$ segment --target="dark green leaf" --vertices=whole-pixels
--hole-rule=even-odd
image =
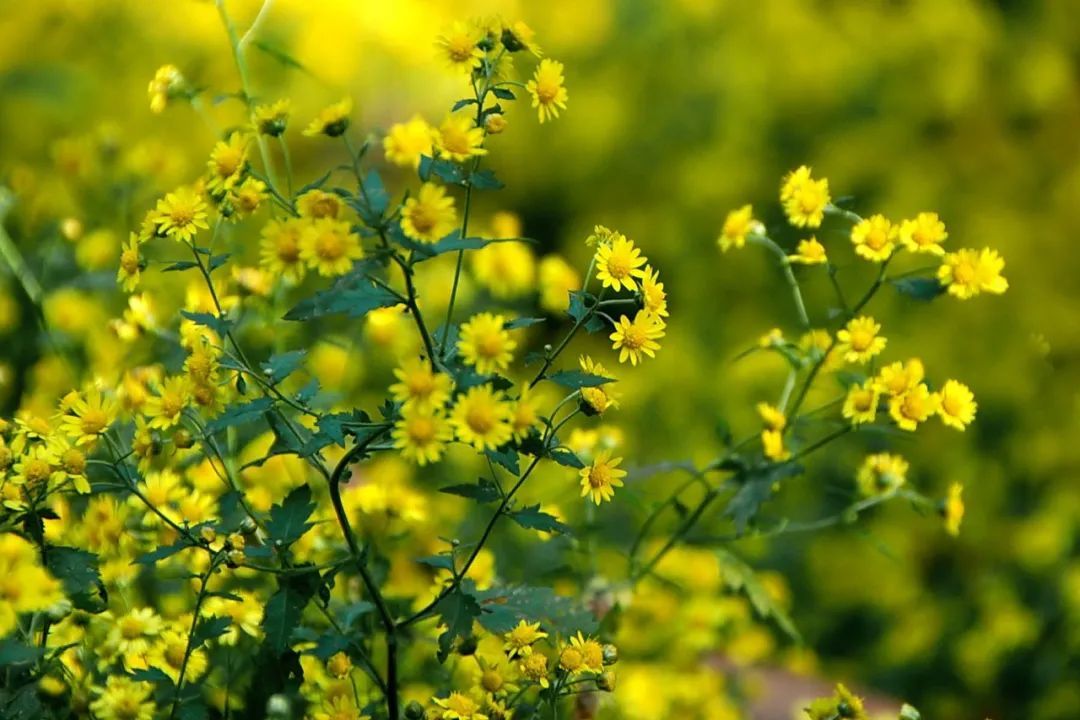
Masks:
[[[721,549],[716,551],[720,564],[722,578],[727,586],[733,590],[744,592],[757,613],[764,618],[774,620],[783,632],[796,642],[802,642],[799,633],[786,611],[775,603],[752,569],[738,558],[725,550]]]
[[[210,616],[202,618],[196,626],[194,632],[191,636],[191,645],[193,649],[197,649],[207,642],[216,639],[228,632],[231,626],[231,619],[227,617]]]
[[[134,564],[140,564],[151,565],[178,553],[187,548],[192,547],[186,539],[182,539],[169,545],[161,546],[150,552],[144,554],[135,559]]]
[[[394,306],[400,302],[400,298],[392,292],[376,285],[360,273],[353,273],[338,280],[328,289],[321,291],[297,304],[284,316],[286,320],[302,321],[333,314],[344,314],[350,317],[359,318],[377,308]]]
[[[438,651],[437,656],[440,663],[445,662],[457,638],[471,636],[472,632],[473,621],[481,615],[481,608],[474,596],[466,593],[459,587],[441,599],[434,609],[447,629],[438,637]]]
[[[583,387],[596,387],[614,381],[614,379],[574,370],[562,370],[547,376],[547,379],[569,389],[579,389]]]
[[[481,477],[476,484],[462,484],[449,486],[440,488],[440,492],[456,495],[474,500],[481,503],[486,503],[495,501],[501,499],[501,494],[497,485],[492,481]]]
[[[475,593],[482,610],[478,622],[491,633],[506,633],[522,620],[530,622],[540,621],[546,630],[568,636],[578,631],[593,633],[598,623],[590,610],[574,598],[559,596],[550,587],[505,586],[497,587]]]
[[[507,88],[497,87],[492,87],[491,91],[497,98],[505,100],[514,100],[515,96],[513,92]]]
[[[930,301],[944,293],[946,288],[935,278],[909,277],[891,281],[900,293],[922,301]]]
[[[22,644],[14,637],[8,637],[0,641],[0,667],[6,667],[12,665],[25,664],[34,662],[44,655],[44,649],[34,646],[30,646]]]
[[[417,562],[438,569],[444,569],[454,572],[454,563],[453,559],[450,555],[442,554],[417,558]]]
[[[508,517],[523,528],[547,532],[570,533],[570,528],[551,515],[540,510],[540,505],[538,504],[507,513]]]
[[[207,327],[223,338],[228,332],[231,324],[229,320],[210,313],[198,312],[191,312],[181,309],[180,313],[183,317],[199,325]]]
[[[546,318],[528,317],[520,317],[505,323],[505,329],[510,330],[527,327],[545,322]]]
[[[451,112],[455,112],[469,105],[478,103],[475,98],[465,98],[467,99],[462,99],[455,102],[451,109]]]
[[[739,477],[740,487],[728,502],[724,514],[733,519],[737,532],[741,534],[746,528],[749,522],[756,516],[761,504],[771,496],[773,489],[773,484],[783,479],[801,474],[802,468],[799,464],[787,463],[765,465],[745,470]]]
[[[512,475],[518,475],[520,471],[518,459],[518,454],[514,447],[508,445],[498,449],[489,449],[484,453],[490,460],[509,471]]]
[[[266,378],[273,384],[280,382],[297,370],[302,364],[307,350],[296,350],[275,355],[260,365]]]
[[[169,272],[186,271],[186,270],[198,267],[198,262],[187,260],[173,262],[164,268],[163,268],[162,272]]]
[[[504,188],[504,184],[498,180],[493,171],[489,169],[483,169],[471,174],[469,178],[469,184],[477,190],[496,190]]]
[[[316,505],[312,500],[311,490],[307,485],[303,485],[290,492],[281,504],[272,506],[270,510],[270,516],[266,524],[266,532],[271,540],[287,545],[296,541],[314,525],[307,521],[316,509]]]
[[[561,465],[577,469],[581,469],[586,466],[577,456],[573,451],[568,448],[559,446],[548,451],[552,460]]]
[[[207,423],[205,427],[207,434],[214,434],[230,427],[246,424],[262,417],[263,413],[271,408],[274,403],[272,398],[263,396],[243,403],[227,405],[222,414]]]
[[[288,648],[293,629],[299,626],[302,612],[317,592],[321,579],[318,572],[314,571],[303,573],[278,576],[279,588],[266,603],[262,626],[265,636],[265,643],[268,648],[279,655],[285,653]]]

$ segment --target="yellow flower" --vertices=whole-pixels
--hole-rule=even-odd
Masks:
[[[126,292],[133,292],[139,284],[141,272],[145,264],[140,254],[139,249],[140,242],[138,236],[134,233],[130,233],[129,239],[122,247],[117,275],[117,281]]]
[[[558,117],[560,109],[565,109],[568,95],[564,82],[563,64],[546,58],[541,60],[535,71],[533,78],[527,83],[526,88],[532,97],[532,107],[537,108],[540,123]]]
[[[284,132],[287,126],[291,111],[291,102],[287,99],[280,99],[271,104],[262,104],[255,107],[252,116],[254,127],[259,133],[274,137],[280,137]]]
[[[767,429],[778,431],[783,430],[786,425],[787,419],[783,412],[778,408],[766,402],[759,402],[756,406],[757,411]]]
[[[828,180],[824,178],[817,180],[813,179],[810,167],[802,166],[785,177],[782,185],[780,198],[789,221],[793,226],[816,228],[820,226],[824,216],[824,212],[831,200],[829,192]]]
[[[161,670],[172,679],[174,683],[178,681],[188,645],[188,636],[187,629],[182,630],[170,628],[163,631],[158,639],[154,642],[146,656],[146,666]],[[206,651],[202,648],[195,648],[188,657],[184,673],[185,682],[198,681],[206,671],[208,664]]]
[[[513,438],[517,441],[522,441],[529,435],[533,428],[539,427],[543,421],[540,415],[539,398],[533,394],[527,385],[522,388],[518,397],[514,402],[511,423]]]
[[[598,453],[591,464],[580,471],[581,497],[590,497],[597,506],[603,501],[611,500],[614,494],[614,488],[623,486],[622,478],[626,476],[627,472],[618,468],[623,458],[611,458],[611,451],[606,449]]]
[[[769,459],[778,462],[786,460],[790,457],[790,453],[784,445],[782,432],[778,430],[766,429],[761,432],[761,439],[764,456]]]
[[[945,226],[936,213],[930,212],[921,212],[914,219],[904,220],[901,224],[899,230],[899,240],[907,250],[917,253],[927,253],[942,256],[945,250],[940,245],[948,236]]]
[[[497,112],[489,112],[484,120],[484,130],[489,135],[498,135],[505,131],[508,123],[504,114]]]
[[[165,430],[177,425],[180,421],[183,410],[191,402],[190,385],[188,379],[184,376],[173,376],[165,380],[158,391],[157,395],[151,397],[145,402],[144,413],[149,420],[149,428]]]
[[[495,449],[509,441],[512,436],[512,408],[501,391],[496,391],[486,384],[471,388],[458,397],[450,416],[450,423],[454,427],[457,439],[481,451]]]
[[[460,338],[457,344],[458,351],[465,363],[474,367],[478,373],[485,375],[506,370],[513,358],[513,350],[518,346],[505,328],[505,320],[503,316],[489,313],[479,313],[461,326]]]
[[[548,660],[546,656],[541,653],[537,652],[523,657],[518,666],[519,671],[524,678],[540,685],[541,688],[546,688],[550,686]]]
[[[583,400],[593,414],[601,415],[609,408],[618,407],[618,397],[612,387],[614,382],[592,387],[582,387],[579,391]],[[579,366],[584,373],[601,377],[615,378],[601,363],[595,362],[589,355],[582,355],[579,359]]]
[[[453,692],[446,698],[433,698],[433,703],[442,708],[441,719],[446,720],[488,720],[488,716],[482,713],[479,704],[467,696],[459,692]]]
[[[865,458],[856,475],[856,482],[861,494],[867,497],[892,492],[904,484],[909,466],[906,460],[900,456],[886,453],[871,454]]]
[[[501,39],[504,47],[511,53],[519,51],[523,49],[527,50],[537,57],[542,57],[543,53],[535,41],[535,32],[524,22],[519,20],[511,24],[504,25],[502,30]]]
[[[518,624],[508,632],[504,634],[504,649],[508,657],[512,658],[532,654],[532,645],[549,635],[540,629],[540,622],[530,623],[520,619]]]
[[[329,674],[334,677],[340,679],[346,677],[352,669],[352,664],[348,655],[339,651],[326,661],[326,668]]]
[[[900,395],[924,380],[924,368],[922,362],[917,358],[911,358],[905,363],[895,362],[883,367],[873,382],[880,392],[892,396]]]
[[[297,210],[302,217],[313,219],[329,218],[336,220],[340,218],[345,206],[343,200],[339,195],[317,189],[313,189],[300,195],[296,202]]]
[[[613,343],[613,350],[619,350],[619,363],[626,362],[628,358],[635,367],[644,355],[652,358],[661,345],[656,341],[665,335],[665,326],[662,320],[645,310],[639,310],[632,321],[625,315],[621,316],[613,332],[608,337]]]
[[[890,415],[894,420],[899,428],[908,431],[914,431],[919,423],[924,422],[929,417],[937,412],[940,400],[938,395],[931,393],[925,384],[919,383],[901,395],[895,396],[890,399],[889,408]]]
[[[248,164],[249,134],[241,132],[234,132],[225,140],[216,143],[207,162],[209,180],[207,184],[208,190],[216,197],[220,197],[235,185],[239,183]]]
[[[760,223],[753,218],[752,206],[747,204],[727,214],[717,241],[722,252],[726,252],[730,249],[740,249],[744,247],[748,236],[762,233],[763,229]]]
[[[949,294],[960,299],[968,299],[982,292],[997,294],[1004,293],[1008,287],[1008,281],[1000,274],[1004,266],[1004,261],[997,252],[986,248],[980,252],[972,249],[962,249],[956,252],[947,254],[937,272],[938,280],[946,287]]]
[[[442,186],[431,183],[424,183],[416,196],[409,197],[405,202],[402,210],[401,229],[406,236],[424,243],[435,243],[450,234],[457,226],[457,214],[453,199]]]
[[[667,317],[669,313],[667,307],[667,298],[663,283],[659,282],[659,273],[650,266],[646,265],[641,284],[641,294],[645,311],[659,318]]]
[[[281,276],[294,283],[299,282],[306,274],[306,267],[301,257],[301,242],[307,223],[299,218],[290,218],[282,220],[272,220],[265,225],[261,232],[260,249],[260,266],[274,276]]]
[[[796,249],[796,253],[788,256],[789,262],[809,265],[816,264],[823,264],[827,262],[827,257],[825,247],[813,236],[807,239],[800,240]]]
[[[107,678],[105,686],[96,690],[98,696],[90,705],[93,716],[99,720],[153,720],[156,712],[156,705],[152,698],[153,686],[145,682],[138,682],[125,675],[112,675]]]
[[[593,672],[601,672],[603,669],[603,647],[595,638],[585,638],[579,630],[570,640],[571,646],[579,651],[584,667]]]
[[[307,263],[308,267],[315,270],[322,276],[331,277],[347,274],[353,268],[353,262],[364,257],[364,253],[359,237],[351,228],[348,222],[340,221],[325,218],[311,222],[306,226],[301,236],[300,257]]]
[[[853,425],[874,422],[876,415],[880,394],[879,386],[873,380],[868,380],[861,384],[853,384],[849,388],[842,407],[842,416],[850,420]]]
[[[619,233],[612,233],[610,242],[600,242],[595,255],[597,278],[605,288],[609,287],[618,292],[622,289],[637,290],[636,278],[645,278],[645,271],[642,267],[648,262],[631,240]]]
[[[963,486],[959,483],[953,483],[950,487],[947,496],[943,502],[942,510],[946,531],[953,536],[958,536],[960,527],[965,511],[965,507],[962,498]]]
[[[331,696],[328,692],[320,708],[311,715],[312,720],[370,720],[369,716],[361,714],[356,705],[356,700],[351,693]]]
[[[462,162],[472,157],[485,155],[488,151],[483,147],[484,137],[484,129],[476,126],[471,118],[463,114],[447,116],[434,135],[435,145],[441,157],[451,160]]]
[[[503,242],[491,244],[471,254],[471,262],[473,273],[479,285],[488,290],[493,297],[500,299],[510,299],[522,296],[534,288],[536,269],[532,252],[528,246],[519,242]]]
[[[347,97],[321,110],[304,131],[303,135],[311,137],[322,135],[330,137],[337,137],[343,135],[349,124],[349,116],[352,112],[353,106],[351,98]]]
[[[421,358],[414,357],[403,361],[400,366],[393,371],[398,382],[390,386],[389,391],[393,399],[407,407],[412,406],[441,408],[449,398],[453,380],[449,375],[431,369],[430,364]]]
[[[577,270],[568,263],[561,256],[553,254],[544,257],[540,260],[538,273],[540,293],[540,303],[544,310],[553,313],[559,313],[564,312],[568,309],[570,301],[570,293],[581,289],[581,277]]]
[[[446,444],[453,439],[453,431],[440,408],[422,405],[408,405],[402,408],[401,417],[395,424],[391,434],[395,447],[401,450],[403,458],[415,461],[420,466],[436,462],[442,457]]]
[[[227,207],[231,207],[233,213],[228,219],[235,221],[248,217],[256,211],[268,197],[266,183],[254,177],[246,177],[240,184],[232,187],[227,193],[225,199]]]
[[[856,223],[851,232],[851,239],[857,255],[873,262],[882,262],[890,258],[893,252],[898,231],[887,218],[880,214],[876,214],[867,219],[863,219]]]
[[[159,233],[183,242],[191,242],[200,229],[208,229],[206,202],[192,188],[182,187],[167,195],[157,203],[155,220]]]
[[[72,392],[65,396],[64,403],[67,409],[61,420],[61,429],[75,438],[78,445],[90,444],[103,434],[116,419],[119,411],[119,402],[113,397],[105,397],[98,388],[92,387],[83,394]]]
[[[886,347],[887,339],[878,335],[881,326],[869,316],[860,316],[849,321],[846,326],[837,333],[837,348],[847,362],[860,363],[865,363],[881,352]]]
[[[810,720],[834,720],[842,717],[849,720],[870,720],[865,711],[862,699],[852,694],[843,684],[838,684],[834,696],[827,698],[822,698],[812,701],[804,711]]]
[[[31,542],[13,533],[5,532],[0,535],[0,636],[7,636],[17,625],[18,615],[43,611],[64,598],[60,582],[41,566],[37,549]]]
[[[1008,288],[1008,281],[1001,275],[1004,265],[1004,260],[997,251],[985,248],[980,252],[977,267],[977,279],[981,290],[993,294],[1003,294]]]
[[[417,115],[405,123],[397,123],[391,126],[383,141],[386,160],[396,165],[415,169],[419,166],[421,155],[432,156],[433,142],[435,131],[421,116]]]
[[[178,68],[170,63],[158,68],[148,87],[148,92],[152,113],[162,113],[169,101],[181,93],[184,85],[184,79]]]
[[[477,44],[481,38],[477,28],[460,21],[455,21],[449,30],[437,39],[437,46],[442,52],[444,59],[451,68],[466,74],[471,73],[474,68],[480,67],[484,54]]]
[[[85,452],[75,445],[62,435],[55,435],[48,440],[48,451],[52,456],[57,469],[51,477],[60,484],[66,479],[70,480],[74,489],[80,494],[88,494],[92,491],[86,475],[87,460]]]
[[[946,425],[962,431],[974,420],[977,407],[972,391],[964,384],[956,380],[950,379],[945,382],[939,393],[940,401],[938,408],[938,414]]]

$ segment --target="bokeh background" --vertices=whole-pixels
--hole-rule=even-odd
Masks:
[[[1080,283],[1076,244],[1080,222],[1080,4],[1071,0],[894,0],[890,2],[557,0],[548,2],[278,1],[261,30],[251,76],[264,98],[292,97],[298,126],[318,108],[348,93],[356,100],[355,129],[374,132],[419,113],[436,122],[462,89],[435,57],[434,39],[451,20],[492,13],[528,21],[548,55],[565,62],[570,106],[558,123],[539,126],[524,103],[511,112],[508,132],[492,140],[492,164],[509,189],[482,199],[479,216],[506,209],[521,216],[526,235],[584,265],[588,252],[581,242],[596,222],[618,228],[637,241],[664,274],[673,313],[667,342],[649,371],[627,379],[620,423],[634,464],[681,457],[703,462],[719,452],[718,423],[753,432],[753,402],[776,395],[786,370],[778,357],[732,358],[772,326],[796,333],[796,317],[775,265],[754,250],[721,256],[714,241],[727,210],[749,202],[769,227],[782,225],[775,198],[782,173],[804,162],[831,180],[834,196],[855,196],[854,209],[900,218],[935,209],[950,228],[949,246],[1000,248],[1011,287],[1004,297],[927,305],[886,292],[871,309],[884,323],[895,358],[918,354],[936,373],[963,378],[979,397],[979,419],[965,435],[934,428],[899,446],[912,462],[911,482],[929,495],[942,495],[950,482],[965,483],[968,511],[960,538],[947,537],[937,520],[898,506],[828,533],[736,545],[754,565],[786,577],[793,616],[816,659],[799,661],[779,636],[735,654],[766,666],[779,663],[910,701],[932,718],[1080,718],[1080,483]],[[125,187],[96,181],[101,156],[116,157],[148,187],[166,191],[200,173],[215,134],[187,105],[151,114],[145,87],[158,65],[174,62],[194,84],[228,92],[238,88],[229,52],[213,3],[82,0],[0,1],[0,179],[18,198],[7,224],[61,302],[45,303],[49,322],[74,334],[117,313],[93,294],[109,279],[121,239],[147,208],[145,197],[112,217],[86,217],[95,193],[125,193]],[[18,285],[8,278],[0,291],[5,415],[34,384],[70,382],[36,338],[35,322]],[[814,466],[770,510],[804,520],[827,514],[849,500],[852,470],[866,444],[853,443]],[[62,218],[79,217],[89,226],[74,255],[90,277],[74,285],[48,282]],[[298,175],[310,180],[332,150],[292,132]],[[225,100],[207,111],[222,128],[241,121],[239,104]],[[811,316],[824,320],[827,292],[808,274]],[[258,3],[239,0],[228,5],[242,28]],[[852,286],[870,281],[848,260]],[[98,348],[92,362],[107,363],[114,350]],[[673,478],[650,479],[657,493]],[[717,636],[717,655],[732,654]]]

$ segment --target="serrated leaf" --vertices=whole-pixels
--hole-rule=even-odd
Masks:
[[[488,169],[483,169],[472,173],[469,177],[469,183],[474,189],[481,190],[497,190],[505,187],[503,183],[499,181],[492,170]]]
[[[130,676],[134,681],[150,683],[154,685],[163,686],[171,688],[174,684],[171,678],[165,672],[158,668],[141,668],[130,671]]]
[[[228,632],[231,626],[231,619],[227,617],[208,616],[201,619],[200,620],[191,636],[191,645],[193,649],[198,649],[207,642],[214,640]]]
[[[459,637],[467,637],[471,635],[473,623],[481,614],[480,606],[475,597],[458,587],[441,599],[434,609],[441,619],[441,623],[446,627],[445,631],[439,636],[437,657],[440,663],[445,662],[453,646],[454,641]]]
[[[274,355],[260,366],[264,375],[271,384],[277,384],[299,369],[307,353],[307,350],[297,350]]]
[[[303,321],[334,314],[342,314],[355,318],[359,318],[376,309],[396,305],[401,301],[398,296],[383,288],[376,285],[360,273],[354,273],[341,278],[330,287],[300,302],[285,314],[284,320]]]
[[[316,508],[310,488],[306,485],[302,485],[289,493],[281,504],[272,506],[270,510],[270,516],[266,524],[266,531],[269,538],[273,541],[288,545],[294,542],[304,535],[314,525],[308,521]]]
[[[265,644],[273,652],[280,655],[288,651],[292,630],[300,625],[300,621],[303,611],[317,592],[321,579],[317,571],[278,576],[279,588],[266,603],[262,626],[265,636]]]
[[[180,313],[184,318],[199,325],[204,326],[209,328],[222,337],[226,335],[231,325],[229,320],[210,313],[200,312],[190,312],[182,309]]]
[[[205,429],[208,434],[214,434],[230,427],[246,424],[262,417],[263,413],[271,408],[275,402],[272,398],[263,396],[246,402],[228,405],[220,415],[207,423]]]
[[[65,593],[76,608],[95,613],[103,612],[107,598],[107,593],[99,572],[97,554],[76,548],[58,546],[47,549],[47,567],[52,574],[62,582]]]
[[[520,469],[517,450],[513,447],[508,445],[501,448],[488,450],[484,453],[491,461],[504,468],[514,475],[519,475]]]
[[[900,293],[921,301],[928,301],[932,300],[945,292],[946,288],[935,278],[910,277],[891,281],[894,286]]]
[[[497,485],[492,481],[481,477],[476,484],[462,484],[449,486],[440,488],[440,492],[456,495],[474,500],[481,503],[486,503],[495,501],[501,499],[501,494]]]
[[[545,532],[554,532],[570,534],[570,528],[551,515],[540,510],[541,505],[538,504],[507,513],[508,517],[523,528]]]
[[[544,323],[547,319],[536,317],[521,317],[509,321],[505,323],[504,328],[508,330],[512,330],[532,326],[538,324]]]
[[[749,522],[756,516],[761,504],[772,495],[773,484],[785,478],[801,474],[803,468],[795,463],[772,464],[745,469],[737,479],[740,483],[739,488],[729,501],[724,512],[725,516],[731,517],[734,522],[737,533],[741,534],[746,528]]]
[[[579,389],[583,387],[597,387],[614,381],[615,379],[575,370],[561,370],[547,376],[547,379],[569,389]]]
[[[520,621],[535,622],[539,621],[548,632],[568,636],[578,631],[590,634],[594,632],[597,626],[596,618],[590,610],[574,598],[559,596],[550,587],[510,586],[501,586],[475,593],[482,612],[477,621],[489,632],[502,634],[509,631]]]
[[[565,447],[557,447],[549,450],[549,454],[552,460],[561,465],[577,469],[583,469],[586,465],[573,451]]]
[[[184,539],[182,539],[169,545],[161,546],[152,551],[142,554],[134,560],[134,564],[152,565],[159,561],[167,558],[193,546]]]
[[[801,642],[800,634],[786,611],[774,602],[772,597],[758,579],[752,568],[726,550],[720,549],[716,552],[720,563],[721,575],[725,583],[730,589],[743,592],[747,597],[757,613],[763,618],[772,619],[783,632],[796,642]]]

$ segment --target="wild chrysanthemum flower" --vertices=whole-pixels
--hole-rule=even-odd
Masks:
[[[601,416],[607,409],[618,406],[618,397],[612,387],[614,382],[592,387],[582,387],[579,391],[583,400],[591,412]],[[584,373],[601,377],[615,378],[601,363],[594,361],[589,355],[582,355],[579,359],[579,366]]]
[[[401,417],[395,424],[391,434],[395,447],[401,450],[402,456],[415,462],[421,466],[439,461],[444,451],[446,444],[453,439],[453,431],[440,408],[434,406],[408,405],[402,408]]]
[[[945,382],[939,393],[940,401],[938,407],[938,414],[946,425],[962,431],[974,420],[977,407],[973,392],[964,384],[956,380],[950,379]]]
[[[228,218],[233,221],[243,219],[254,213],[268,198],[267,186],[262,180],[248,176],[242,182],[234,186],[226,193],[224,206],[232,211]]]
[[[260,266],[272,275],[278,277],[283,277],[294,283],[299,282],[306,274],[306,267],[301,257],[301,242],[307,223],[303,220],[296,218],[289,218],[282,220],[272,220],[265,225],[261,232],[260,249]]]
[[[518,442],[522,441],[536,428],[542,426],[543,420],[540,414],[539,399],[527,385],[522,388],[518,398],[514,401],[511,422],[513,438]]]
[[[95,718],[102,720],[153,720],[158,706],[153,700],[153,686],[148,683],[136,681],[125,675],[110,675],[107,679],[104,687],[95,689],[98,696],[89,706]]]
[[[881,368],[878,375],[873,382],[879,391],[890,396],[900,395],[909,390],[923,380],[925,373],[923,363],[917,358],[912,358],[905,362],[895,362]]]
[[[564,82],[563,64],[546,58],[541,60],[535,71],[533,78],[527,83],[526,88],[532,97],[532,107],[537,108],[540,123],[558,117],[560,109],[565,109],[568,95]]]
[[[138,285],[145,263],[139,252],[140,241],[136,233],[130,233],[128,241],[122,245],[117,274],[117,283],[127,292],[133,292]]]
[[[761,438],[763,454],[766,458],[775,462],[780,462],[790,458],[790,451],[785,447],[783,439],[783,434],[780,430],[766,429],[761,432]]]
[[[479,313],[461,326],[457,349],[464,362],[474,367],[478,373],[485,375],[503,371],[508,367],[513,358],[513,350],[518,346],[505,328],[505,318],[501,315],[494,315],[490,313]]]
[[[843,684],[837,684],[836,693],[830,698],[821,698],[813,701],[805,710],[809,720],[837,720],[841,718],[848,720],[869,720],[869,716],[866,714],[862,700],[853,694]]]
[[[605,449],[598,453],[591,464],[580,471],[581,497],[589,497],[597,505],[612,499],[615,487],[623,487],[622,478],[626,476],[627,472],[618,468],[623,458],[611,458],[611,451]]]
[[[416,115],[408,121],[392,125],[383,140],[383,144],[386,160],[401,167],[418,168],[422,155],[432,156],[433,146],[433,139],[435,131],[421,116]]]
[[[543,53],[541,49],[535,42],[535,32],[524,22],[519,20],[511,24],[505,24],[502,29],[501,40],[504,48],[511,53],[527,50],[537,57],[542,57]]]
[[[977,271],[976,276],[981,290],[993,294],[1003,294],[1008,288],[1008,282],[1001,274],[1004,267],[1004,260],[997,251],[985,247],[979,254],[979,258],[976,267]]]
[[[30,492],[36,494],[44,488],[52,477],[56,467],[57,459],[51,450],[44,444],[35,444],[28,447],[12,466],[9,479],[12,484],[25,487]]]
[[[169,63],[158,68],[148,87],[148,93],[152,112],[157,113],[163,112],[169,101],[181,93],[184,86],[184,80],[183,76],[177,67]]]
[[[319,113],[309,124],[303,132],[305,136],[313,137],[323,135],[330,137],[337,137],[343,135],[349,124],[349,116],[352,112],[353,106],[352,99],[347,97],[337,102],[324,108]]]
[[[280,99],[271,104],[262,104],[255,107],[252,114],[252,120],[255,128],[260,134],[276,137],[281,136],[286,129],[291,112],[291,101],[287,99]]]
[[[794,254],[788,256],[789,261],[793,263],[809,265],[818,264],[823,264],[827,262],[827,257],[825,247],[813,236],[807,239],[800,240]]]
[[[85,452],[62,435],[54,435],[48,441],[48,450],[54,459],[56,470],[52,476],[53,480],[60,483],[70,480],[73,488],[80,494],[90,494],[91,488],[86,474],[87,460]]]
[[[842,416],[850,421],[854,425],[873,422],[875,420],[879,402],[880,392],[878,385],[872,380],[868,380],[860,384],[854,384],[849,387],[842,408]]]
[[[847,362],[858,363],[865,363],[881,352],[886,347],[887,339],[879,335],[881,327],[874,319],[868,316],[860,316],[849,321],[846,326],[837,333],[837,348]]]
[[[851,232],[851,239],[857,255],[874,262],[883,262],[889,259],[894,250],[898,229],[886,218],[880,214],[875,214],[869,218],[860,220],[853,228]]]
[[[245,132],[234,132],[225,140],[219,141],[214,147],[207,163],[208,171],[208,177],[207,188],[214,197],[220,197],[235,185],[241,181],[248,163],[248,151],[251,137]]]
[[[116,419],[119,411],[119,403],[114,397],[103,395],[98,388],[92,387],[84,393],[71,392],[65,398],[66,411],[61,420],[61,429],[73,437],[78,445],[92,444],[103,434]]]
[[[346,274],[352,269],[354,261],[364,257],[364,252],[358,235],[353,232],[349,223],[326,218],[314,221],[307,225],[301,236],[300,256],[312,270],[316,270],[321,276],[332,277]]]
[[[340,219],[345,209],[345,204],[343,199],[335,193],[326,192],[318,189],[312,189],[299,196],[296,202],[297,212],[303,217],[311,219],[318,219],[327,218],[336,220]]]
[[[570,301],[570,293],[579,290],[581,286],[581,277],[577,270],[572,266],[561,256],[552,254],[544,257],[540,260],[538,271],[538,281],[540,293],[540,304],[543,309],[552,313],[559,313],[564,312],[568,309]]]
[[[484,119],[484,130],[489,135],[497,135],[502,133],[506,130],[508,123],[505,114],[498,112],[489,112]]]
[[[56,579],[41,565],[39,552],[30,541],[14,533],[6,532],[0,535],[0,634],[5,636],[17,627],[19,614],[44,611],[64,598],[61,583]]]
[[[548,637],[547,632],[542,632],[540,622],[529,623],[522,619],[518,624],[504,635],[504,650],[511,659],[531,654],[533,650],[532,646],[540,640]]]
[[[787,419],[784,413],[778,408],[766,402],[760,402],[756,404],[756,409],[763,423],[767,429],[778,431],[783,430],[787,423]]]
[[[936,213],[930,212],[921,212],[913,219],[904,220],[900,225],[898,235],[901,244],[909,251],[917,253],[927,253],[941,256],[945,252],[941,245],[948,236],[945,226]]]
[[[761,224],[753,218],[752,206],[747,204],[727,214],[717,241],[721,251],[726,252],[730,249],[740,249],[744,247],[747,237],[754,234],[760,234],[763,230]]]
[[[809,167],[802,166],[787,176],[782,184],[780,198],[789,221],[793,226],[816,228],[820,226],[824,216],[824,212],[831,200],[829,192],[828,180],[824,178],[815,180]]]
[[[958,536],[960,527],[965,511],[964,503],[962,498],[963,486],[959,483],[953,483],[950,487],[947,495],[943,502],[941,511],[943,516],[946,530],[951,536]]]
[[[440,126],[435,134],[435,146],[440,156],[447,159],[462,162],[472,157],[485,155],[488,151],[483,147],[484,137],[484,129],[476,126],[472,118],[463,114],[449,115]]]
[[[449,67],[466,74],[479,67],[484,56],[484,52],[477,46],[481,39],[479,30],[474,26],[457,20],[447,31],[437,39],[437,45]]]
[[[161,670],[175,682],[178,681],[183,666],[185,682],[198,681],[207,670],[208,660],[205,648],[196,648],[187,654],[188,640],[187,629],[168,628],[162,632],[159,638],[154,642],[146,656],[145,666]]]
[[[190,404],[191,398],[189,381],[185,376],[177,375],[166,379],[161,385],[157,394],[147,400],[144,407],[144,414],[148,419],[150,428],[165,430],[177,425],[180,421],[183,410]]]
[[[619,363],[625,362],[629,359],[632,365],[636,366],[643,356],[655,357],[655,352],[660,349],[660,344],[656,341],[665,335],[665,325],[661,319],[645,310],[639,310],[632,321],[625,315],[621,316],[614,330],[609,337],[613,344],[613,349],[619,351]]]
[[[447,194],[442,186],[431,183],[424,183],[416,196],[410,197],[405,201],[402,211],[401,222],[402,231],[406,236],[418,241],[428,243],[437,242],[454,230],[458,220],[453,198]]]
[[[667,298],[663,283],[659,282],[659,273],[650,266],[646,265],[641,283],[641,292],[644,310],[659,318],[667,317],[669,314],[667,306]]]
[[[604,664],[604,649],[600,642],[593,638],[584,636],[579,630],[570,640],[570,646],[578,650],[581,656],[583,666],[587,669],[593,672],[602,672]]]
[[[497,391],[487,385],[480,385],[469,389],[458,397],[450,415],[450,423],[454,428],[457,439],[481,451],[498,448],[512,438],[512,407],[501,391]]]
[[[182,187],[168,194],[157,203],[155,220],[159,233],[182,242],[191,242],[200,229],[209,229],[206,203],[196,191],[188,187]]]
[[[431,407],[442,407],[449,398],[453,382],[449,375],[431,369],[430,363],[417,357],[404,360],[393,372],[398,381],[389,388],[392,398],[404,406]]]
[[[648,261],[635,246],[633,242],[618,233],[613,233],[610,242],[600,242],[595,255],[596,275],[605,288],[609,287],[617,291],[624,289],[637,290],[636,278],[644,278],[645,274],[643,267]]]
[[[883,453],[870,455],[865,458],[856,475],[856,483],[861,494],[868,497],[880,494],[893,492],[904,484],[909,466],[906,460],[898,455]]]
[[[925,384],[919,383],[902,394],[891,398],[889,404],[890,415],[897,424],[899,428],[908,431],[914,431],[918,425],[937,412],[940,400],[938,395],[931,392]]]
[[[972,249],[962,249],[953,253],[946,254],[937,272],[938,280],[946,287],[949,294],[960,299],[968,299],[982,292],[1000,294],[1006,291],[1008,287],[1007,280],[1000,274],[1004,266],[1004,261],[997,252],[986,248],[980,252]]]

